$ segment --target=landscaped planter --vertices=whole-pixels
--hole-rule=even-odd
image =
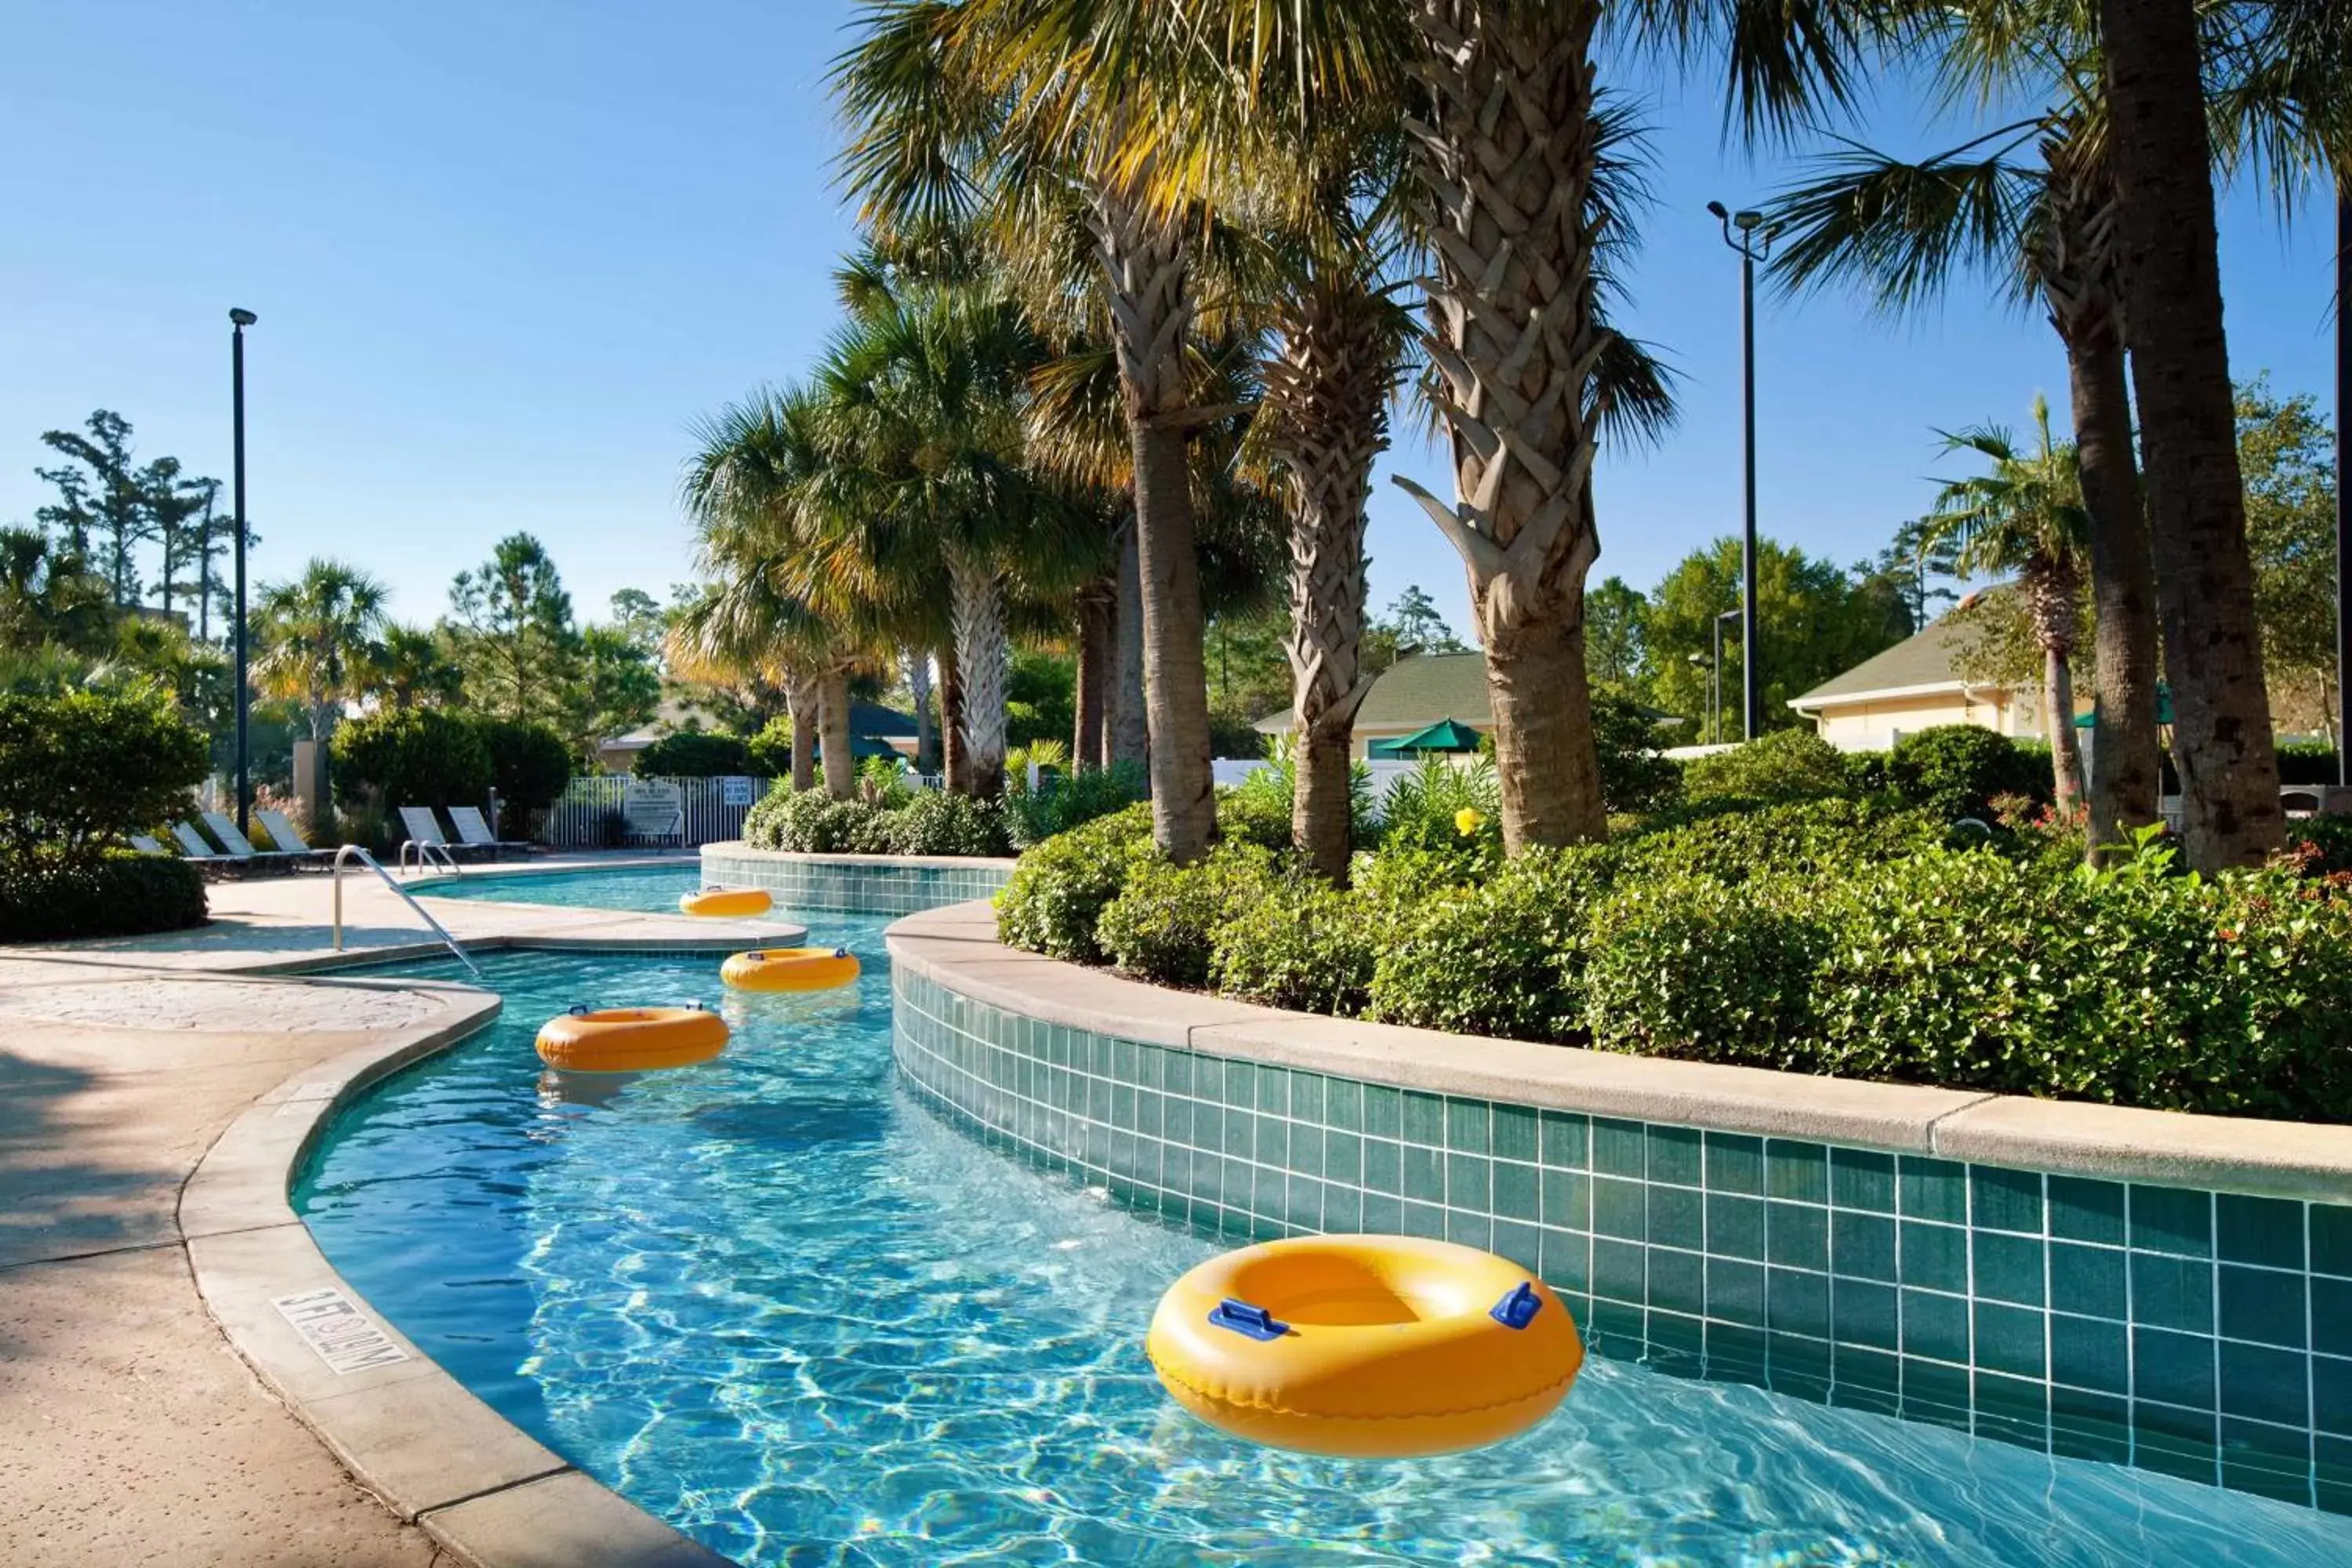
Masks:
[[[1307,1231],[1405,1231],[1488,1247],[1541,1271],[1601,1352],[1963,1429],[2061,1455],[2126,1463],[2352,1513],[2352,1128],[2181,1115],[1646,1058],[1298,1015],[1149,985],[999,946],[988,908],[966,904],[902,921],[891,929],[898,1063],[922,1096],[1024,1155],[1106,1188],[1120,1202],[1239,1240]]]
[[[1008,879],[1016,862],[1010,858],[808,854],[752,848],[737,840],[703,845],[700,852],[706,885],[766,888],[786,907],[877,914],[908,914],[955,902],[992,897]]]

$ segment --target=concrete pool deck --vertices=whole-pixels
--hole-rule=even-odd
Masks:
[[[288,1174],[317,1121],[369,1079],[481,1026],[497,1012],[497,998],[465,986],[304,975],[318,965],[443,953],[406,905],[372,878],[345,879],[346,952],[331,950],[327,878],[307,876],[212,885],[213,923],[197,931],[58,946],[0,948],[0,1417],[18,1437],[0,1458],[0,1562],[23,1566],[128,1562],[289,1568],[425,1568],[439,1563],[678,1565],[720,1561],[607,1491],[511,1427],[387,1328],[359,1350],[298,1325],[304,1310],[286,1298],[340,1289],[356,1305],[286,1204]],[[713,952],[797,941],[798,926],[443,899],[432,911],[468,946]],[[537,869],[608,868],[649,858],[611,856],[542,863]]]

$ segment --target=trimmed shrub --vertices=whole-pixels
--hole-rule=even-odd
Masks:
[[[772,791],[768,800],[782,799],[762,824],[765,848],[801,853],[890,853],[886,837],[886,812],[858,798],[835,800],[819,791],[796,792]]]
[[[1948,822],[1969,816],[1990,824],[1994,797],[2017,794],[2046,802],[2053,794],[2050,757],[2045,748],[2038,763],[2008,738],[1976,725],[1940,725],[1901,737],[1889,754],[1886,774],[1898,797]]]
[[[160,689],[141,689],[117,692],[78,690],[57,696],[0,694],[0,863],[28,867],[37,859],[52,865],[94,867],[130,833],[147,831],[186,810],[188,792],[206,775],[208,744]]]
[[[1278,882],[1214,932],[1207,980],[1214,991],[1281,1008],[1345,1016],[1360,1012],[1369,1003],[1381,923],[1367,919],[1362,901],[1307,877]]]
[[[789,715],[781,715],[771,720],[744,743],[751,764],[747,771],[754,775],[790,779],[792,767],[793,722]]]
[[[2287,824],[2285,834],[2285,850],[2307,874],[2323,875],[2352,871],[2352,816],[2327,814]]]
[[[416,805],[444,811],[452,805],[480,805],[486,799],[493,779],[491,756],[478,726],[468,719],[438,710],[385,710],[341,724],[331,741],[333,788],[339,803],[356,806],[371,798],[388,810]]]
[[[2324,741],[2289,741],[2279,742],[2275,748],[2281,784],[2293,786],[2335,785],[2338,781],[2338,763],[2336,749]]]
[[[77,860],[48,854],[10,858],[0,870],[0,942],[19,942],[136,934],[182,929],[205,923],[208,907],[198,868],[181,858],[116,849]]]
[[[1682,791],[1682,771],[1674,761],[1658,753],[1656,727],[1643,706],[1619,693],[1602,692],[1592,698],[1593,725],[1602,796],[1606,810],[1613,815],[1651,813],[1671,804]]]
[[[484,718],[475,721],[490,762],[491,784],[499,796],[506,819],[502,828],[506,837],[516,837],[530,816],[544,810],[562,795],[573,772],[572,750],[559,733],[547,724]]]
[[[1889,811],[1860,801],[1827,799],[1792,802],[1752,810],[1722,812],[1650,833],[1632,836],[1612,846],[1628,873],[1652,876],[1706,875],[1731,884],[1770,873],[1836,874],[1861,863],[1895,859],[1942,842],[1946,830],[1936,819],[1922,812]]]
[[[1096,941],[1117,968],[1162,984],[1196,988],[1206,984],[1212,953],[1219,931],[1244,910],[1271,893],[1276,876],[1274,854],[1256,845],[1227,841],[1194,865],[1179,867],[1150,854],[1132,862],[1123,888],[1102,910],[1095,932]]]
[[[741,830],[742,841],[750,847],[772,850],[779,849],[783,815],[794,795],[789,778],[777,779],[747,814]]]
[[[1755,885],[1737,889],[1708,877],[1685,874],[1624,880],[1594,910],[1584,940],[1583,1026],[1594,1047],[1633,1053],[1772,1067],[1785,1066],[1810,1026],[1815,974],[1830,944],[1828,931],[1802,911],[1802,900],[1766,895]]]
[[[1748,802],[1760,805],[1844,795],[1855,793],[1852,766],[1846,756],[1809,729],[1774,731],[1731,750],[1691,760],[1682,771],[1685,799]]]
[[[888,852],[901,855],[991,857],[1010,853],[1003,814],[992,803],[940,791],[916,791],[903,805],[889,814],[883,824]]]
[[[1104,954],[1096,939],[1096,926],[1103,910],[1124,888],[1131,860],[1150,851],[1151,822],[1149,805],[1139,804],[1055,837],[1026,852],[997,900],[999,939],[1008,945],[1073,962],[1101,963]]]
[[[698,777],[758,775],[763,772],[748,743],[739,736],[719,732],[680,731],[659,738],[639,752],[631,771],[640,777]]]
[[[1368,1016],[1378,1020],[1437,1029],[1537,1040],[1572,1038],[1581,1023],[1585,919],[1588,904],[1607,893],[1614,866],[1605,847],[1531,851],[1481,883],[1441,889],[1408,904],[1393,882],[1382,889],[1393,901],[1371,981]]]

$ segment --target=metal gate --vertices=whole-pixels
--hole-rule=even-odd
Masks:
[[[616,774],[572,778],[562,795],[541,816],[534,841],[556,848],[621,847],[629,842],[626,812],[631,784],[666,786],[676,791],[682,807],[682,831],[670,837],[674,846],[688,847],[740,837],[749,808],[765,794],[771,781],[754,777],[683,777],[638,780],[630,775]]]

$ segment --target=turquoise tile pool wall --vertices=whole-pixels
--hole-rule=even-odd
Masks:
[[[1010,874],[1009,864],[975,863],[970,866],[894,865],[872,860],[839,863],[706,851],[701,858],[706,875],[713,883],[765,888],[788,908],[829,910],[866,914],[905,915],[962,901],[989,899],[1003,888]]]
[[[1308,1232],[1403,1232],[1486,1247],[1535,1269],[1568,1302],[1597,1352],[1964,1430],[2054,1454],[2136,1466],[2352,1513],[2352,1208],[2059,1175],[1448,1097],[1096,1035],[999,1011],[901,967],[895,976],[896,1060],[919,1095],[997,1142],[1145,1212],[1239,1241]]]

